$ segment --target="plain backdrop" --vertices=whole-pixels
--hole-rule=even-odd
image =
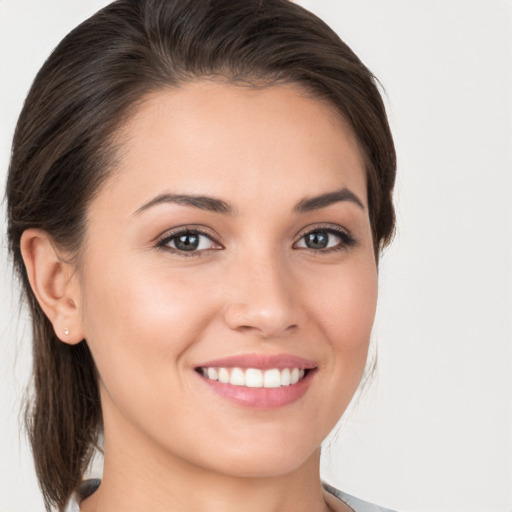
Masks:
[[[397,191],[398,235],[381,262],[379,308],[373,336],[379,354],[377,374],[370,388],[337,430],[337,435],[324,451],[323,476],[332,484],[365,499],[405,512],[510,512],[512,508],[512,249],[512,152],[512,2],[508,0],[306,0],[300,2],[328,22],[382,81],[399,160]],[[0,0],[0,176],[4,183],[15,120],[34,75],[54,46],[70,29],[108,2],[101,0]],[[29,451],[20,428],[19,410],[30,367],[30,338],[25,315],[19,312],[17,290],[12,281],[2,233],[0,273],[0,512],[43,511]]]

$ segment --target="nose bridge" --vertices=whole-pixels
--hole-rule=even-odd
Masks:
[[[254,251],[250,254],[240,254],[235,265],[231,292],[226,305],[225,319],[228,325],[235,330],[251,330],[264,337],[280,336],[298,325],[296,302],[293,293],[289,270],[284,259],[280,258],[277,250],[270,248],[262,249],[260,245],[259,251]]]

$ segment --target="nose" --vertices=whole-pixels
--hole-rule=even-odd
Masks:
[[[299,327],[299,320],[298,301],[294,293],[293,279],[277,256],[275,257],[246,259],[238,265],[236,269],[232,269],[229,297],[224,310],[224,318],[226,323],[230,328],[239,332],[249,332],[264,339],[281,337],[286,336]]]

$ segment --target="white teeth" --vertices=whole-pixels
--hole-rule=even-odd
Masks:
[[[259,388],[263,386],[263,372],[259,369],[251,369],[246,369],[245,376],[245,386],[253,388]]]
[[[264,381],[263,386],[266,388],[276,388],[281,387],[281,375],[279,369],[272,369],[264,372]]]
[[[229,383],[233,385],[242,386],[246,385],[245,384],[245,376],[243,371],[239,368],[234,368],[231,372]]]
[[[218,372],[218,378],[219,382],[224,383],[228,383],[230,377],[228,372],[226,368],[220,368]]]
[[[289,369],[287,368],[286,368],[281,371],[281,385],[283,386],[287,386],[291,384],[291,373]]]
[[[276,388],[295,384],[305,377],[305,369],[294,368],[274,369],[263,370],[254,368],[248,368],[244,370],[240,368],[210,367],[202,367],[199,372],[205,377],[211,380],[216,380],[222,383],[227,383],[237,386],[243,386],[251,388]]]

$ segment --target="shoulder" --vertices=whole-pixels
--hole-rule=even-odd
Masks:
[[[394,512],[392,510],[378,506],[355,497],[341,491],[329,485],[330,484],[323,483],[324,489],[331,494],[342,501],[356,512]]]
[[[80,508],[80,502],[95,492],[98,488],[101,482],[101,479],[89,479],[82,482],[65,507],[64,512],[79,512]]]
[[[355,512],[395,512],[393,511],[362,500],[341,491],[323,482],[323,486],[325,490],[348,505]],[[99,479],[92,479],[82,482],[77,491],[69,502],[65,509],[65,512],[79,512],[80,506],[80,502],[97,490],[101,482]]]

